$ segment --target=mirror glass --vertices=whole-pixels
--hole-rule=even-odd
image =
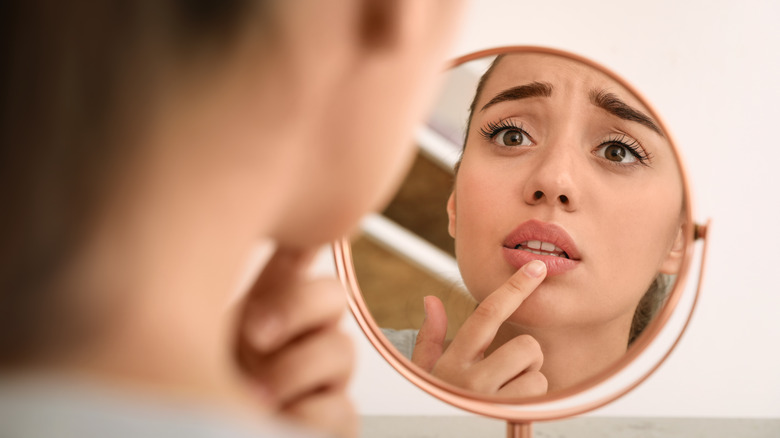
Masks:
[[[370,315],[397,351],[436,379],[473,393],[516,400],[556,394],[604,375],[628,353],[667,301],[684,259],[690,215],[678,154],[666,129],[648,103],[631,86],[607,70],[581,58],[546,49],[516,49],[506,53],[469,60],[450,69],[431,116],[417,134],[419,153],[397,196],[382,213],[367,218],[351,246],[356,279]],[[518,270],[535,259],[545,263],[546,275],[540,284]]]

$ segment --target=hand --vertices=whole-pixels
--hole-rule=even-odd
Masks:
[[[447,318],[443,304],[438,298],[431,296],[425,298],[426,316],[418,335],[412,358],[413,362],[438,378],[462,388],[481,393],[511,397],[526,397],[546,394],[547,381],[540,371],[543,360],[542,352],[537,341],[529,335],[521,335],[513,338],[486,357],[485,352],[493,341],[500,326],[514,312],[545,278],[546,266],[541,261],[532,261],[522,267],[500,287],[484,299],[464,323],[448,347],[444,348],[447,325]]]
[[[310,279],[306,277],[306,269],[314,255],[313,251],[299,251],[281,248],[275,253],[246,297],[240,327],[238,354],[243,369],[256,386],[260,401],[277,413],[309,427],[340,437],[353,437],[357,435],[357,416],[346,392],[346,386],[353,369],[354,354],[350,338],[339,330],[338,323],[345,310],[345,291],[336,279]]]

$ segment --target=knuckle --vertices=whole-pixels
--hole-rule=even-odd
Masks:
[[[330,336],[330,344],[328,347],[333,353],[350,359],[355,355],[354,346],[351,337],[345,333],[339,330],[334,330]]]
[[[322,278],[320,279],[312,280],[311,295],[306,297],[310,300],[313,296],[317,296],[315,300],[318,307],[324,312],[331,314],[341,314],[346,308],[346,294],[342,286],[337,280],[329,278]]]
[[[353,369],[356,358],[356,352],[354,344],[349,336],[341,332],[341,338],[342,338],[340,354],[345,367],[350,374]]]
[[[420,330],[415,338],[414,346],[418,346],[423,345],[427,343],[428,343],[428,335],[424,330]]]
[[[351,374],[356,360],[356,352],[354,344],[351,337],[345,333],[340,331],[335,334],[335,343],[330,353],[325,353],[336,355],[339,359],[341,369],[347,374]]]
[[[548,382],[545,376],[541,372],[537,371],[528,371],[524,376],[525,384],[527,384],[530,391],[536,394],[542,395],[546,393],[548,388]]]
[[[483,319],[494,319],[500,317],[502,309],[494,300],[484,300],[475,309],[473,314],[477,317]]]
[[[473,368],[464,367],[449,363],[445,361],[437,364],[433,369],[432,374],[443,381],[459,388],[480,393],[487,393],[491,391],[491,381],[490,376],[480,372]]]
[[[525,354],[541,355],[542,351],[541,346],[537,340],[533,337],[527,334],[523,334],[513,338],[511,342],[518,348],[522,350]]]
[[[527,289],[527,285],[524,279],[517,275],[513,275],[513,276],[509,278],[505,284],[506,288],[514,292],[522,292]]]
[[[466,378],[462,380],[462,384],[460,386],[468,390],[480,393],[490,393],[495,390],[494,386],[488,377],[483,375],[477,374],[469,374]]]

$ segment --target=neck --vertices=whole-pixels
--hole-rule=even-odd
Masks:
[[[79,312],[94,320],[93,335],[78,352],[61,361],[64,368],[135,389],[148,389],[157,395],[247,406],[247,386],[235,362],[236,312],[228,307],[253,246],[277,231],[299,175],[291,148],[284,147],[291,131],[277,120],[288,113],[273,112],[275,99],[262,99],[263,93],[247,94],[242,81],[225,80],[226,88],[201,87],[202,93],[181,93],[161,101],[155,122],[138,142],[143,146],[118,178],[111,196],[73,270],[79,298]],[[278,133],[278,137],[264,135],[265,146],[255,143],[256,132]]]
[[[260,241],[259,236],[268,235],[270,215],[248,204],[245,197],[227,196],[217,181],[207,181],[202,190],[192,190],[197,196],[186,197],[177,193],[147,192],[137,204],[125,197],[126,207],[111,213],[79,261],[77,285],[84,291],[81,310],[94,324],[93,336],[76,353],[65,358],[58,365],[65,372],[104,382],[110,386],[148,393],[152,396],[220,405],[234,411],[254,407],[248,394],[249,388],[235,361],[237,310],[230,308],[230,303],[254,245]],[[257,182],[247,183],[245,187],[258,187]]]
[[[111,386],[163,397],[236,407],[247,402],[246,385],[235,363],[233,347],[236,341],[236,311],[228,306],[248,250],[219,251],[218,256],[194,248],[211,246],[206,242],[198,242],[195,236],[187,242],[193,250],[189,253],[169,254],[150,251],[145,262],[129,261],[123,264],[137,281],[128,280],[127,287],[101,289],[110,299],[92,300],[86,313],[95,323],[94,337],[74,354],[63,359],[62,368],[68,373],[101,381]]]
[[[544,358],[541,371],[548,381],[548,394],[569,388],[594,376],[608,368],[626,353],[631,318],[620,318],[607,324],[601,324],[595,327],[589,326],[580,326],[561,328],[524,329],[504,322],[488,352],[490,353],[510,339],[521,334],[528,334],[534,337],[540,344]]]

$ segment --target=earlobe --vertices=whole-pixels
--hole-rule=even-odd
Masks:
[[[685,241],[684,237],[683,226],[681,226],[678,231],[669,254],[664,261],[663,261],[659,270],[661,274],[674,275],[678,274],[682,260],[685,248]]]
[[[456,214],[455,195],[454,190],[450,195],[447,203],[448,225],[448,232],[451,237],[455,239],[456,219]]]

